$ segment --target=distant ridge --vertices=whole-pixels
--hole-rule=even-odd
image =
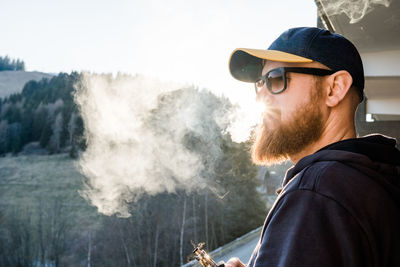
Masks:
[[[0,98],[6,97],[12,94],[21,92],[26,82],[33,80],[39,81],[43,78],[51,78],[55,75],[35,71],[31,72],[21,71],[0,71]]]

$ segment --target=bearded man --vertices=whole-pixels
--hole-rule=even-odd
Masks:
[[[247,265],[252,267],[271,266],[278,267],[308,266],[377,266],[400,266],[400,151],[395,148],[397,140],[377,134],[357,138],[354,119],[358,104],[363,100],[364,76],[361,58],[355,46],[343,36],[318,28],[291,28],[278,37],[267,50],[251,49],[237,49],[232,53],[229,66],[232,76],[241,81],[255,83],[256,99],[265,105],[262,121],[255,132],[251,158],[256,164],[269,165],[289,160],[295,164],[287,173],[276,201],[266,218],[259,242]],[[245,266],[236,257],[227,262],[224,266]]]

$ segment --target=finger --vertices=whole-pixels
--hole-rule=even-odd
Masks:
[[[239,259],[240,258],[235,257],[230,259],[229,259],[227,263],[225,263],[225,267],[238,267],[243,266]]]

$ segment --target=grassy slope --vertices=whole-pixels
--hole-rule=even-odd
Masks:
[[[83,181],[84,177],[80,174],[77,168],[77,161],[72,159],[66,154],[48,156],[40,156],[36,155],[0,158],[0,205],[4,208],[33,208],[33,213],[35,213],[34,209],[39,207],[40,203],[48,204],[53,202],[57,199],[60,200],[62,205],[66,207],[79,218],[96,216],[96,209],[88,204],[79,194],[77,191],[83,188]]]

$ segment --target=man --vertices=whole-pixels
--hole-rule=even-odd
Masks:
[[[269,266],[400,266],[400,152],[395,148],[396,140],[380,135],[373,135],[357,138],[354,119],[357,106],[363,98],[364,78],[362,62],[358,52],[352,43],[340,35],[319,28],[293,28],[283,33],[267,50],[247,49],[236,49],[230,57],[230,70],[233,77],[241,81],[255,83],[257,99],[266,105],[262,121],[255,132],[252,153],[253,161],[258,164],[268,165],[290,159],[295,165],[287,171],[282,188],[274,205],[267,216],[259,242],[254,251],[248,264],[252,267]],[[228,261],[225,266],[245,266],[235,257]]]

